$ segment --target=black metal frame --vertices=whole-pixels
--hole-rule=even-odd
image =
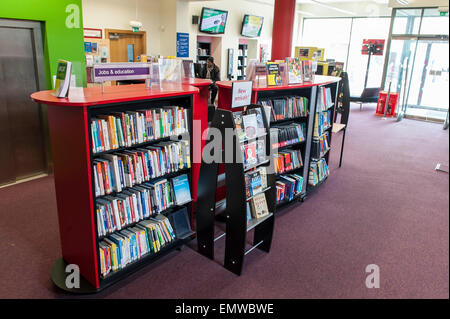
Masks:
[[[242,274],[244,256],[255,248],[268,252],[270,251],[273,233],[276,196],[275,179],[273,172],[273,159],[265,162],[269,169],[267,176],[267,187],[264,191],[270,215],[255,222],[251,226],[247,226],[246,207],[247,201],[245,187],[245,171],[247,170],[242,162],[242,153],[239,141],[235,133],[235,127],[232,112],[226,110],[218,109],[215,114],[210,127],[220,130],[223,144],[228,146],[225,141],[225,129],[233,129],[232,147],[233,151],[233,163],[225,163],[226,195],[226,206],[224,215],[226,226],[226,239],[224,265],[225,268],[238,275]],[[202,155],[202,161],[198,189],[198,205],[196,213],[198,252],[214,260],[214,242],[224,234],[215,239],[214,234],[216,203],[216,194],[219,163],[214,162],[210,163],[205,162]],[[266,155],[270,154],[271,143],[267,118],[263,109],[262,113],[266,128]],[[253,247],[245,251],[247,232],[254,228]],[[258,108],[262,106],[250,105],[245,109]],[[205,146],[209,143],[214,141],[211,136]],[[224,152],[222,152],[222,162],[225,160]],[[262,163],[255,167],[262,167]]]
[[[331,124],[333,124],[335,119],[336,113],[336,106],[338,102],[338,86],[339,82],[328,84],[319,87],[319,89],[323,87],[328,87],[331,89],[331,93],[334,98],[333,106],[330,108],[332,109]],[[308,161],[308,172],[306,176],[307,184],[306,191],[308,195],[310,193],[319,187],[321,184],[327,180],[328,176],[324,178],[324,180],[320,182],[316,185],[309,185],[309,177],[310,167],[311,161]],[[327,129],[329,133],[328,136],[328,142],[330,149],[327,153],[320,157],[325,159],[327,166],[329,163],[329,158],[331,149],[332,135],[332,126]],[[313,124],[310,130],[314,130],[315,116],[317,112],[317,107],[316,109],[318,99],[320,95],[316,93],[316,98],[313,105],[311,103],[311,112]],[[313,139],[312,134],[311,135],[311,139]],[[341,160],[342,158],[342,151],[341,153]],[[342,148],[343,150],[343,143]]]

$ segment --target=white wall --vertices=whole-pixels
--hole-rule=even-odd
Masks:
[[[258,40],[258,52],[260,43],[267,44],[271,44],[272,38],[273,14],[273,5],[269,2],[261,0],[250,1],[248,0],[223,0],[219,1],[189,1],[189,14],[186,14],[185,18],[188,19],[190,27],[190,59],[196,60],[196,50],[197,46],[196,41],[198,35],[211,36],[208,34],[199,32],[199,25],[192,25],[191,20],[193,15],[201,15],[202,7],[207,7],[226,10],[228,11],[228,17],[224,35],[217,35],[222,37],[222,50],[221,63],[219,66],[221,70],[221,79],[226,81],[227,65],[228,61],[227,56],[227,48],[235,48],[234,75],[237,75],[237,53],[239,39],[244,37],[240,35],[244,14],[250,14],[264,17],[264,21],[260,38],[253,38]]]
[[[128,22],[132,20],[137,20],[143,23],[142,31],[146,31],[147,39],[147,54],[153,55],[160,54],[161,48],[161,33],[160,29],[161,21],[161,3],[166,1],[154,0],[82,0],[83,19],[84,27],[91,28],[100,28],[104,30],[105,28],[116,29],[121,29],[132,30]],[[138,6],[137,18],[136,15],[136,2]]]

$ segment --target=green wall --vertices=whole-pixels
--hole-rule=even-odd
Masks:
[[[47,85],[48,89],[52,89],[52,76],[56,74],[57,64],[58,59],[64,59],[73,62],[72,72],[76,77],[78,86],[86,86],[86,80],[85,61],[83,32],[82,9],[81,0],[0,0],[0,18],[4,18],[39,21],[43,22],[43,39],[45,64]],[[66,12],[67,5],[76,5],[78,9],[79,27],[75,24],[75,18],[73,9]],[[66,19],[69,23],[73,28],[66,27]]]

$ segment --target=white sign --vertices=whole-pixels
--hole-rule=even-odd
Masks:
[[[249,105],[251,104],[252,88],[253,82],[251,81],[237,81],[232,83],[232,97],[231,108],[235,108],[244,106]]]

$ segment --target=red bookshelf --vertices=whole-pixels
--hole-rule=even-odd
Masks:
[[[204,89],[209,83],[195,83],[174,85],[166,84],[156,88],[147,89],[144,84],[106,87],[103,94],[99,87],[84,89],[84,97],[72,98],[57,98],[52,95],[52,91],[43,91],[32,93],[31,98],[36,102],[48,105],[48,112],[50,135],[54,168],[54,174],[62,256],[55,264],[52,273],[52,280],[61,288],[75,292],[96,292],[119,280],[170,251],[186,243],[186,240],[180,240],[170,244],[157,253],[151,254],[104,278],[100,275],[98,238],[95,211],[95,194],[93,184],[92,162],[96,155],[92,153],[90,129],[90,118],[102,112],[123,111],[172,105],[179,105],[189,110],[191,158],[191,168],[189,174],[190,185],[193,201],[196,197],[199,166],[193,164],[194,151],[201,153],[202,146],[199,141],[193,139],[192,128],[193,119],[201,121],[202,127],[207,125],[207,98],[205,108],[203,99],[205,95]],[[78,264],[82,278],[82,287],[78,290],[65,289],[65,264]],[[188,210],[192,226],[192,204],[188,204]]]

